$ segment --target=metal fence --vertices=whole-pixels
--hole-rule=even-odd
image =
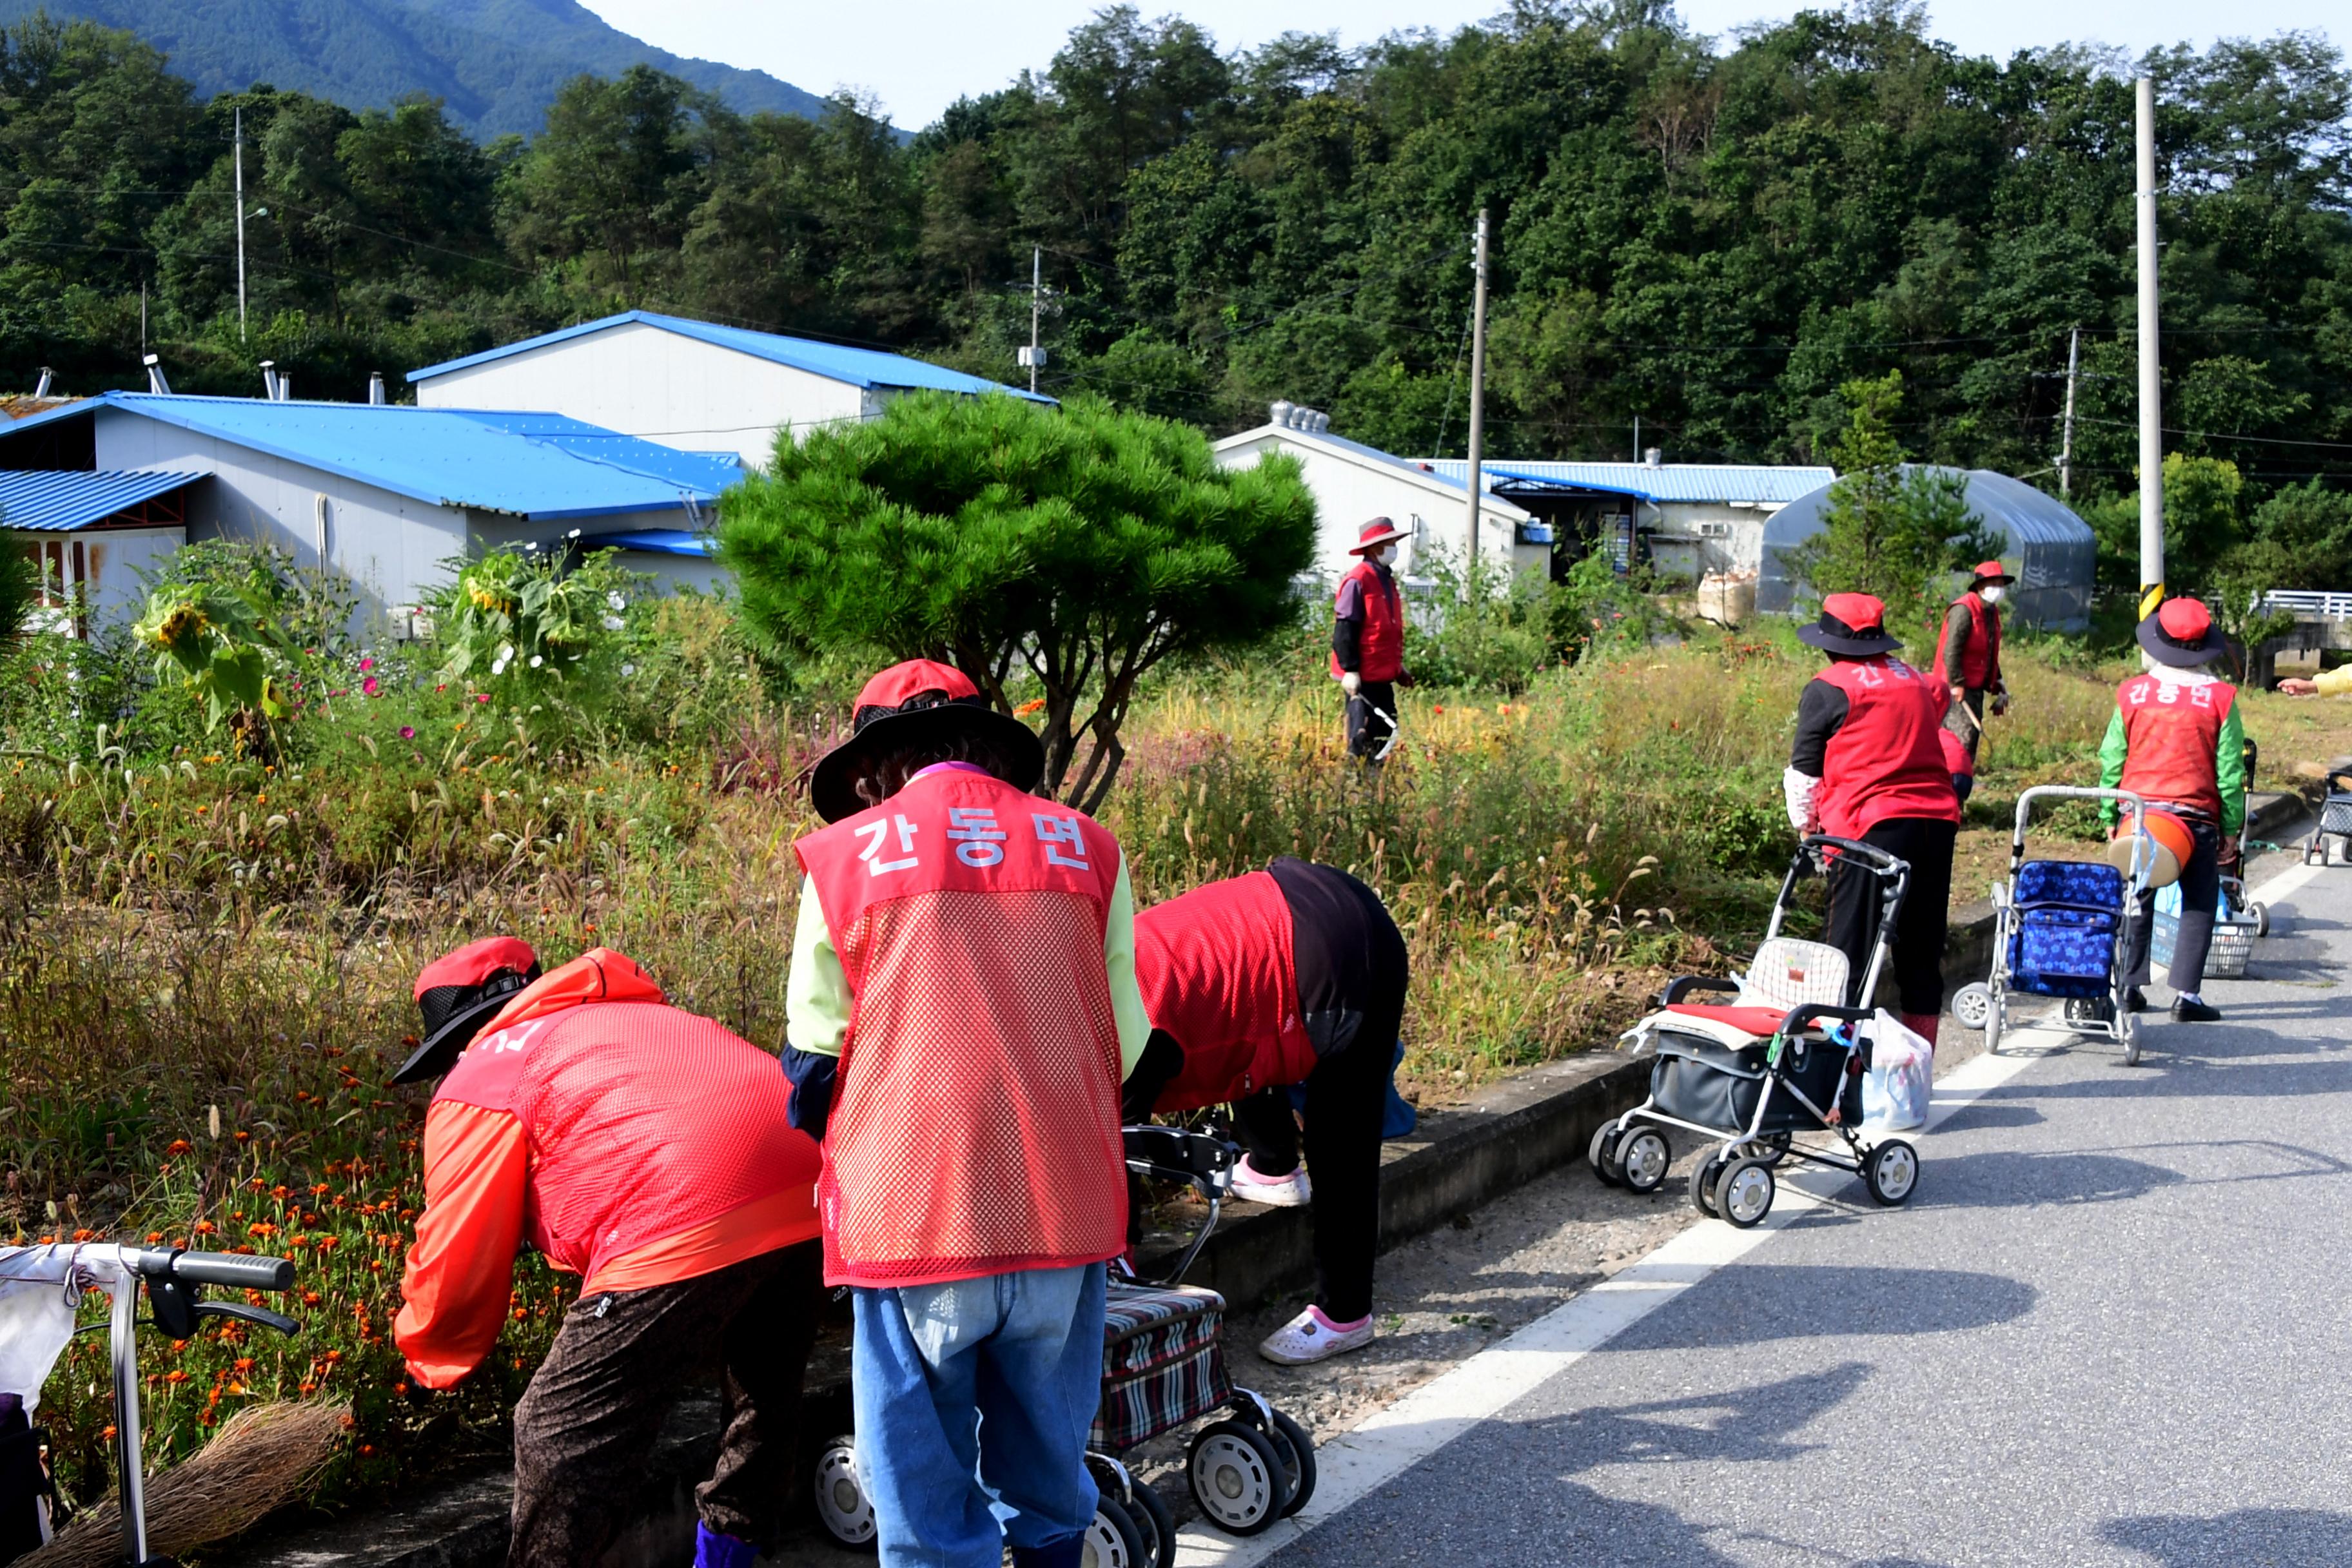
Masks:
[[[2271,591],[2263,596],[2261,606],[2263,611],[2287,613],[2300,619],[2352,619],[2352,593],[2313,591]]]

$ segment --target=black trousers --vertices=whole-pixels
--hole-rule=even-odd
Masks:
[[[2181,906],[2168,983],[2174,991],[2199,994],[2216,919],[2220,895],[2220,829],[2212,822],[2183,816],[2195,847],[2179,879]],[[2150,977],[2150,952],[2155,892],[2145,893],[2127,916],[2118,956],[2127,985],[2144,986]]]
[[[696,1491],[698,1517],[714,1531],[769,1547],[776,1542],[792,1493],[803,1382],[823,1300],[821,1246],[813,1241],[751,1258],[707,1275],[640,1290],[584,1296],[574,1304],[515,1412],[515,1475],[509,1568],[573,1568],[596,1562],[617,1537],[641,1486],[664,1418],[695,1375],[719,1370],[725,1426],[713,1473]]]
[[[1863,840],[1909,863],[1911,878],[1894,936],[1891,961],[1902,1014],[1940,1014],[1943,999],[1941,963],[1946,940],[1956,824],[1928,819],[1896,818],[1882,821],[1861,836]],[[1859,985],[1878,935],[1882,878],[1842,862],[1830,872],[1826,942],[1848,954],[1854,985]],[[1874,1005],[1874,998],[1855,994],[1855,1005]]]
[[[1393,681],[1363,681],[1356,696],[1346,700],[1346,723],[1348,748],[1350,756],[1367,762],[1376,760],[1396,731],[1397,694]]]

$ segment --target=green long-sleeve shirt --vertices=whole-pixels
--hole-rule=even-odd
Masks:
[[[2217,736],[2214,772],[2221,806],[2220,827],[2224,838],[2235,838],[2241,829],[2245,815],[2246,780],[2243,752],[2243,731],[2237,707],[2233,702]],[[2102,788],[2118,788],[2123,778],[2128,753],[2127,733],[2121,706],[2114,711],[2101,748]],[[2111,825],[2120,818],[2119,803],[2103,802],[2101,807],[2102,821]],[[2167,678],[2159,669],[2155,676],[2160,680]]]

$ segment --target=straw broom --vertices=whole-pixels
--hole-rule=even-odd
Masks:
[[[343,1402],[275,1402],[253,1405],[233,1416],[212,1441],[192,1457],[150,1479],[145,1489],[150,1555],[173,1556],[244,1531],[280,1506],[303,1495],[314,1485],[342,1445],[349,1405]],[[22,1568],[119,1568],[124,1559],[119,1503],[110,1498],[78,1515],[54,1541],[18,1560]]]

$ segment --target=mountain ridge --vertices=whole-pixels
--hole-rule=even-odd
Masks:
[[[638,62],[652,65],[714,93],[739,112],[767,110],[813,116],[822,110],[824,99],[763,72],[674,55],[619,31],[573,0],[0,0],[0,24],[14,23],[43,11],[58,21],[88,20],[133,33],[171,57],[172,68],[206,97],[266,82],[359,109],[385,107],[403,94],[421,91],[444,100],[449,118],[481,141],[507,133],[536,134],[562,82],[584,71],[610,77]]]

